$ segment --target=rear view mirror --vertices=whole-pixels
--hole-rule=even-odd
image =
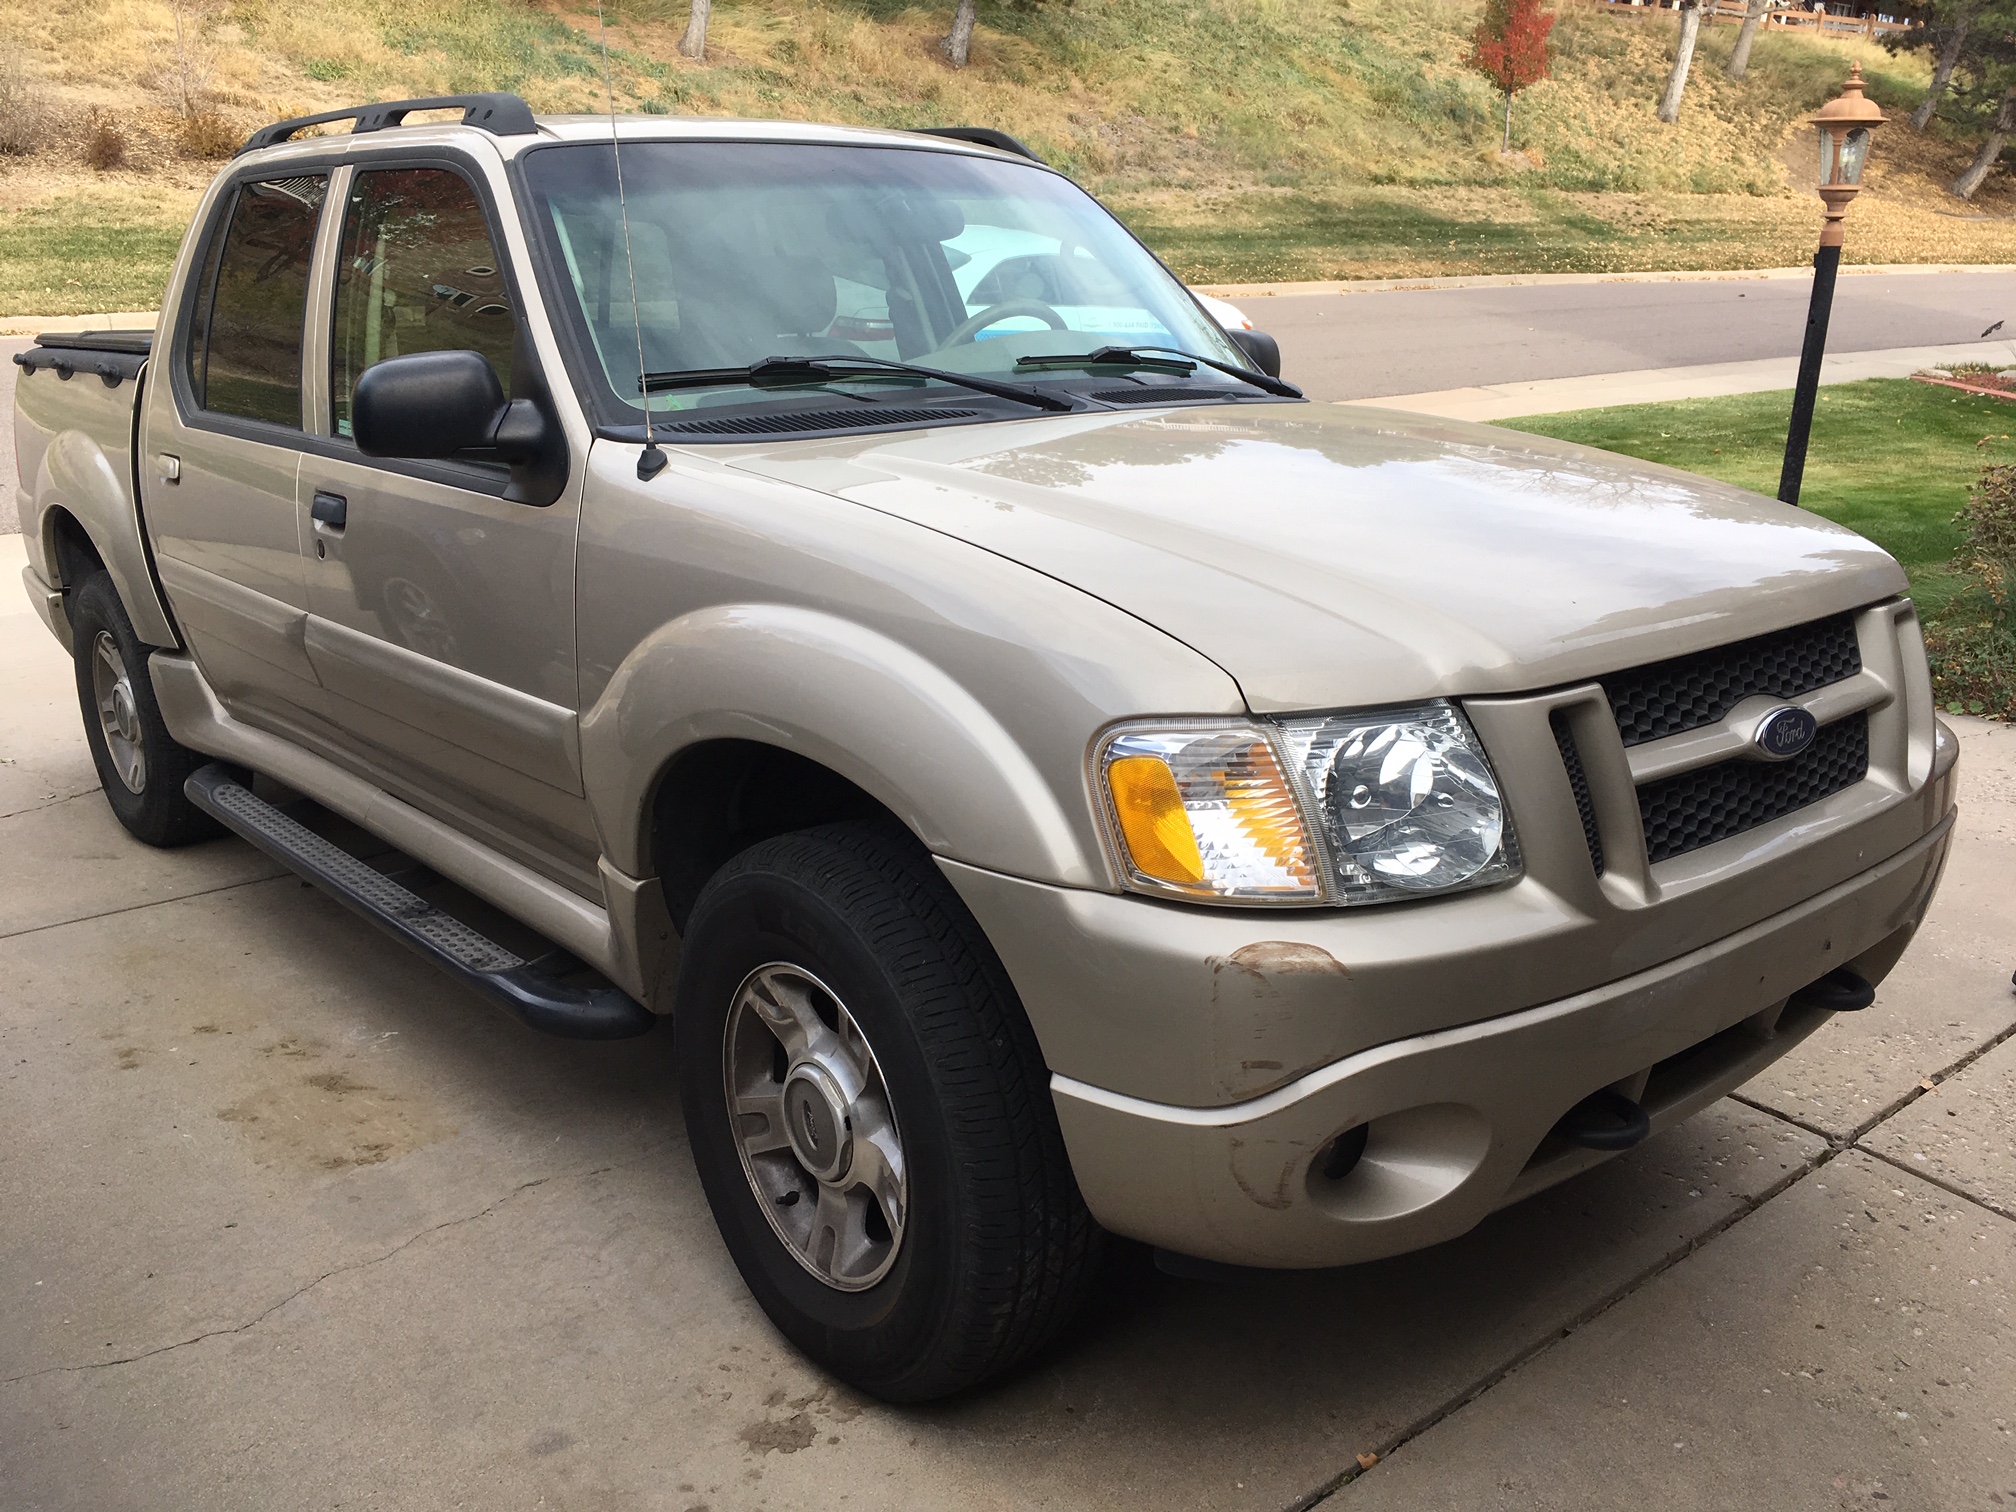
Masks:
[[[1257,330],[1233,328],[1225,333],[1257,369],[1270,377],[1279,379],[1281,372],[1281,358],[1278,342],[1268,334]]]
[[[352,405],[352,434],[361,452],[372,457],[439,460],[467,450],[492,446],[507,405],[500,381],[488,360],[475,351],[436,351],[389,358],[366,369],[357,382]]]

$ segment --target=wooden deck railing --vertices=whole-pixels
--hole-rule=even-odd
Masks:
[[[1873,38],[1910,29],[1913,22],[1880,19],[1874,12],[1866,16],[1844,16],[1808,10],[1774,6],[1766,15],[1764,25],[1771,28],[1798,30],[1829,36],[1855,36]],[[1661,9],[1673,9],[1672,0],[1650,0],[1643,4],[1634,4],[1629,0],[1596,0],[1602,9],[1626,18],[1643,19]],[[1705,24],[1740,23],[1748,9],[1743,0],[1715,0],[1702,6]]]

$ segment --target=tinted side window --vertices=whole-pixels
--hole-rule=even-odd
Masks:
[[[309,275],[319,211],[328,186],[322,176],[300,176],[240,185],[218,261],[208,310],[201,309],[191,344],[192,382],[200,407],[213,412],[300,428],[302,355]]]
[[[331,393],[336,434],[351,435],[351,400],[358,377],[372,364],[395,356],[437,350],[472,350],[486,356],[509,393],[516,323],[499,260],[475,189],[457,173],[446,169],[420,168],[358,172],[353,179],[341,245],[334,313]]]

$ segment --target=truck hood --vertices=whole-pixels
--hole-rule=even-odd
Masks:
[[[948,534],[1082,589],[1182,640],[1234,676],[1254,710],[1285,711],[1535,689],[1697,650],[1866,604],[1905,590],[1903,570],[1879,547],[1812,514],[1692,474],[1507,430],[1371,409],[1320,404],[1231,406],[1127,415],[1105,413],[743,449],[719,461],[849,500]]]

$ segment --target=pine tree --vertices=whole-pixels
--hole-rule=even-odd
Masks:
[[[1542,0],[1486,0],[1484,16],[1472,37],[1472,49],[1464,63],[1488,78],[1505,94],[1504,130],[1501,151],[1510,152],[1510,127],[1513,95],[1550,75],[1549,39],[1556,17],[1541,10]]]

